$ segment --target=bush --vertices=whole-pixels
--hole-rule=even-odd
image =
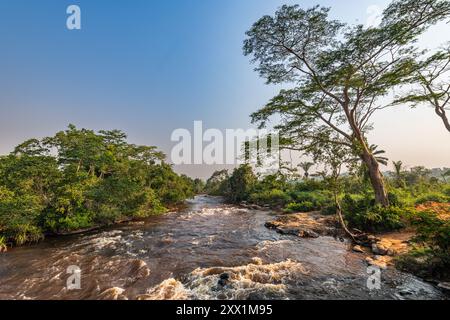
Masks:
[[[22,245],[29,242],[37,242],[44,238],[44,234],[40,228],[31,224],[14,224],[16,225],[11,225],[5,234],[7,238],[11,239],[16,245]]]
[[[304,202],[296,203],[294,202],[287,205],[284,211],[289,213],[300,212],[310,212],[316,210],[317,208],[312,202],[306,201],[302,201]]]
[[[443,190],[443,194],[445,194],[448,198],[449,196],[449,201],[450,199],[450,185],[448,185],[444,187]]]
[[[290,195],[294,202],[298,203],[302,203],[306,202],[312,204],[311,209],[312,210],[319,210],[328,205],[331,203],[331,195],[324,193],[326,192],[319,191],[315,191],[317,192],[291,192]]]
[[[392,189],[388,194],[389,201],[391,206],[401,207],[412,206],[413,206],[415,202],[414,199],[409,191],[402,189]]]
[[[377,232],[397,230],[402,228],[405,226],[403,222],[406,218],[415,213],[414,209],[405,207],[406,208],[393,206],[387,207],[375,206],[373,205],[374,201],[368,198],[364,198],[356,199],[348,195],[346,195],[343,200],[342,206],[345,218],[348,222],[350,226],[364,231]]]
[[[424,204],[430,202],[444,203],[449,202],[450,199],[445,195],[440,193],[430,193],[423,195],[418,198],[415,203],[418,205]]]
[[[298,192],[314,192],[319,190],[323,190],[325,187],[325,185],[323,181],[308,179],[308,180],[296,183],[294,187],[294,190]]]
[[[272,207],[284,207],[291,199],[284,191],[276,189],[272,189],[274,190],[269,190],[257,193],[251,194],[250,199],[251,202],[261,205],[268,205]]]
[[[425,211],[414,214],[411,218],[411,222],[417,229],[417,236],[414,240],[419,246],[415,248],[409,253],[402,256],[396,261],[397,266],[401,269],[418,275],[424,277],[432,277],[445,280],[446,281],[450,280],[450,220],[446,220],[440,219],[436,213],[431,211]]]
[[[243,165],[234,170],[232,174],[228,180],[228,189],[226,193],[226,197],[229,202],[234,203],[238,203],[248,200],[255,185],[257,181],[257,179],[252,170],[251,166],[247,165]]]
[[[432,211],[424,211],[417,213],[411,217],[412,224],[417,227],[418,236],[416,239],[423,242],[427,243],[431,246],[437,250],[447,253],[447,256],[450,257],[450,220],[440,219],[436,213]]]
[[[321,210],[321,214],[329,216],[330,215],[335,215],[337,212],[337,208],[335,204],[331,204],[325,207]]]

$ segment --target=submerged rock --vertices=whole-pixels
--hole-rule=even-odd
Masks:
[[[224,273],[220,275],[220,278],[218,282],[218,285],[222,287],[225,287],[231,282],[229,281],[230,277],[228,273]]]

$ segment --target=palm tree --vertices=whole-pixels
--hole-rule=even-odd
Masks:
[[[309,172],[312,167],[314,164],[315,163],[307,162],[303,162],[299,164],[299,168],[300,167],[303,169],[304,173],[305,180],[306,179],[310,178],[309,177]]]
[[[401,187],[404,186],[403,173],[403,162],[401,161],[393,161],[393,163],[395,171],[395,179],[397,187]]]
[[[369,149],[375,157],[378,163],[383,164],[381,165],[387,166],[388,164],[389,159],[381,155],[386,153],[386,151],[382,150],[376,150],[378,149],[378,145],[370,145]]]
[[[367,166],[363,163],[361,162],[361,158],[357,157],[350,160],[352,162],[356,165],[355,170],[356,168],[356,174],[363,180],[361,181],[368,182],[369,180],[369,172]],[[389,159],[381,155],[386,153],[386,151],[382,150],[376,150],[378,149],[378,145],[371,144],[369,148],[370,151],[375,158],[378,163],[387,167]]]

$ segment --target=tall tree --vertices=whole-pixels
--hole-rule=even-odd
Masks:
[[[450,121],[448,112],[450,111],[450,47],[433,54],[421,62],[415,63],[415,72],[411,78],[411,83],[415,88],[407,88],[410,93],[400,98],[394,102],[396,104],[411,103],[413,107],[422,104],[426,104],[432,106],[436,114],[442,121],[446,129],[450,132]]]
[[[244,54],[253,56],[253,62],[258,63],[256,70],[271,84],[287,83],[294,88],[283,90],[264,107],[252,115],[252,121],[264,127],[271,116],[277,114],[281,116],[281,122],[276,126],[288,148],[307,152],[318,145],[341,145],[346,150],[359,156],[367,168],[377,203],[385,206],[389,205],[385,184],[376,157],[370,149],[370,145],[367,140],[367,134],[372,127],[371,120],[373,114],[387,106],[379,105],[379,98],[387,96],[394,87],[404,83],[412,73],[411,61],[416,55],[416,51],[411,45],[415,39],[432,25],[450,15],[450,2],[442,0],[398,0],[391,3],[384,12],[381,25],[376,28],[365,29],[362,25],[345,28],[345,24],[328,18],[329,9],[317,6],[307,10],[301,9],[298,5],[281,7],[273,16],[263,16],[247,33],[247,38],[244,43]]]

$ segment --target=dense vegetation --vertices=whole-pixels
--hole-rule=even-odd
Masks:
[[[376,125],[373,121],[375,114],[399,104],[430,105],[442,121],[446,129],[450,129],[447,114],[450,100],[449,73],[449,49],[425,51],[418,47],[418,39],[436,23],[449,20],[450,14],[450,0],[393,0],[383,12],[377,26],[350,25],[329,17],[329,8],[318,6],[306,9],[296,5],[284,5],[273,14],[261,17],[247,32],[243,50],[256,66],[255,70],[270,84],[283,85],[283,89],[264,106],[251,115],[252,122],[262,128],[274,128],[279,132],[281,149],[297,153],[299,158],[309,158],[323,169],[319,179],[309,179],[311,164],[307,162],[300,164],[304,171],[304,181],[300,182],[283,174],[259,179],[252,174],[249,166],[238,168],[228,177],[223,173],[214,178],[225,177],[221,184],[214,181],[215,191],[220,192],[233,202],[243,201],[280,208],[287,212],[320,210],[325,213],[336,213],[347,233],[354,238],[347,226],[358,232],[373,232],[399,229],[407,225],[416,225],[423,246],[428,246],[433,258],[443,262],[448,268],[448,221],[441,217],[416,212],[416,206],[432,203],[449,203],[447,172],[443,172],[441,177],[432,176],[425,168],[418,167],[406,172],[401,162],[394,162],[395,172],[389,175],[382,174],[382,168],[389,160],[383,156],[384,151],[369,142],[369,133]]]
[[[192,196],[202,183],[176,174],[169,165],[164,162],[164,155],[154,147],[140,146],[127,143],[125,133],[116,130],[95,132],[70,125],[66,131],[59,132],[54,136],[39,140],[31,139],[16,147],[12,153],[6,156],[0,157],[0,248],[8,243],[20,245],[24,243],[41,239],[48,233],[64,233],[114,223],[125,219],[145,217],[163,212],[169,207],[180,203]]]
[[[450,234],[449,230],[450,214],[450,184],[446,182],[449,169],[440,170],[441,175],[438,179],[433,172],[422,167],[416,167],[404,171],[401,166],[397,165],[398,171],[386,173],[386,182],[389,192],[390,206],[384,207],[376,203],[372,192],[371,185],[364,171],[360,170],[351,171],[339,176],[339,188],[337,200],[341,208],[346,223],[351,230],[358,230],[366,232],[380,232],[397,230],[407,227],[417,228],[417,233],[415,257],[419,256],[430,264],[427,268],[442,275],[442,270],[450,270]],[[325,215],[335,215],[337,211],[333,188],[330,184],[331,177],[322,172],[312,174],[311,178],[289,172],[257,178],[249,165],[242,165],[230,174],[226,171],[217,171],[208,181],[204,190],[210,194],[223,196],[231,203],[244,203],[267,207],[288,213],[319,211]],[[434,211],[432,204],[442,204],[441,215]]]

